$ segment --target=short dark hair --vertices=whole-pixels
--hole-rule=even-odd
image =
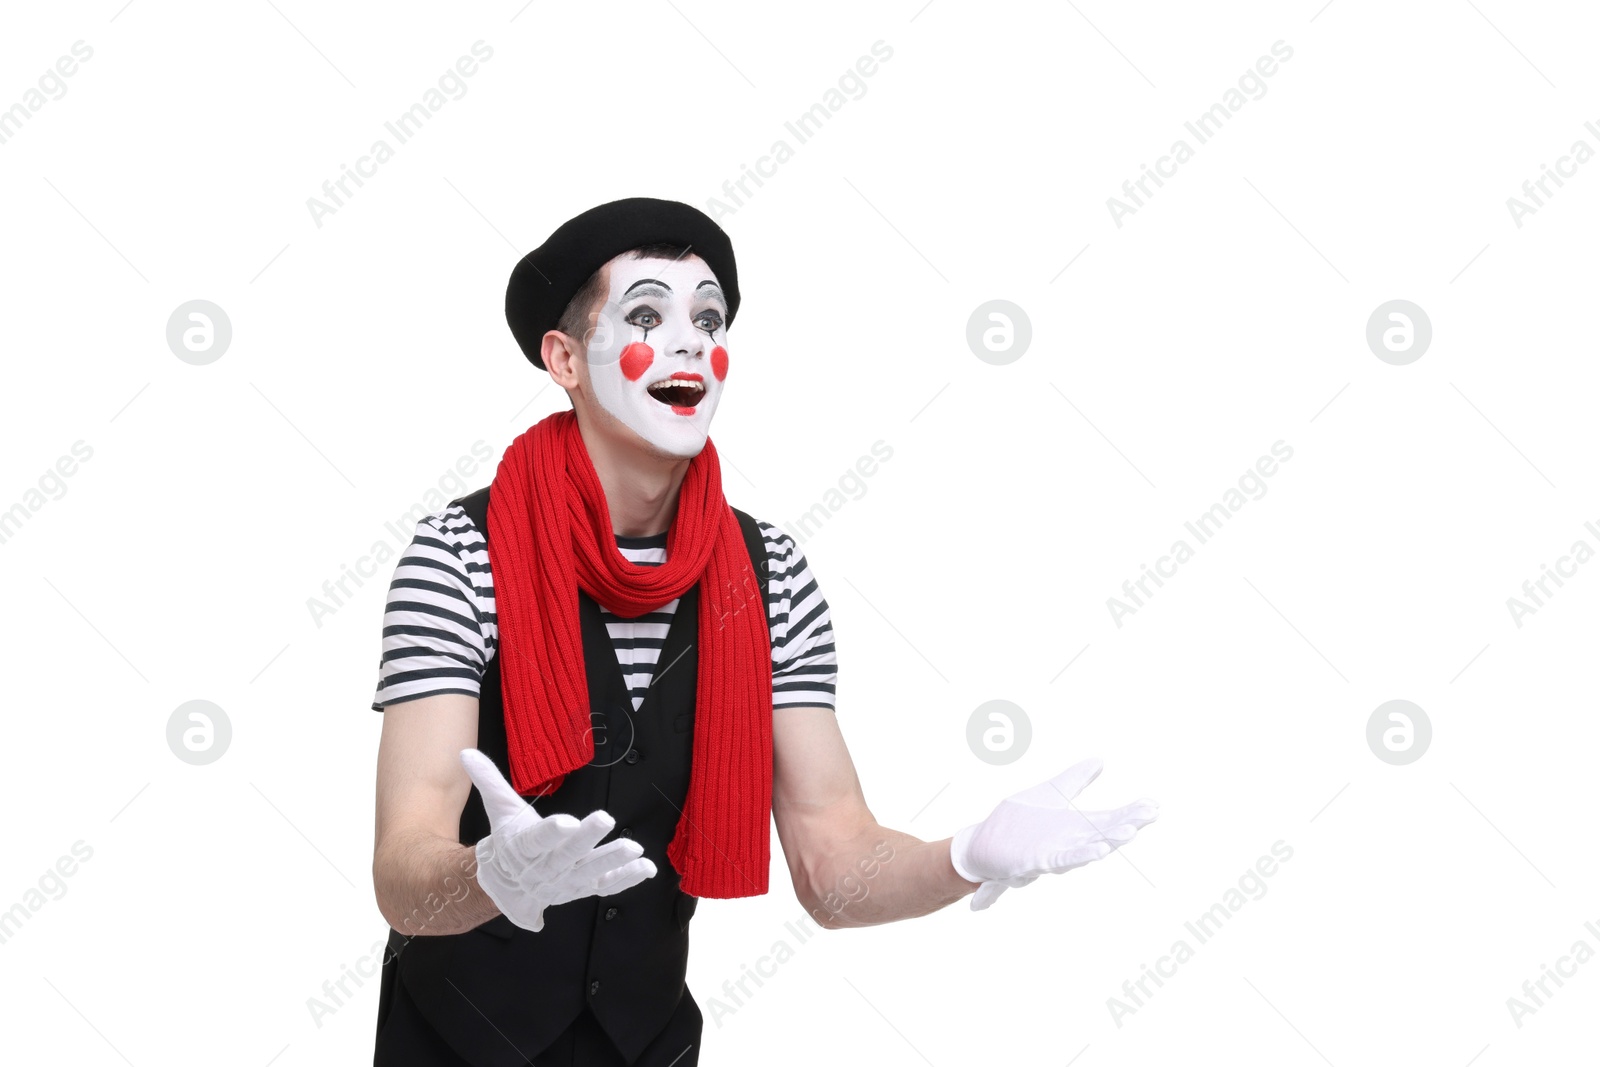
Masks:
[[[590,325],[589,316],[599,304],[603,303],[606,293],[602,285],[602,267],[594,272],[568,303],[557,324],[557,330],[586,344]],[[635,259],[654,257],[676,260],[688,254],[692,249],[680,244],[659,242],[639,246],[623,254]]]

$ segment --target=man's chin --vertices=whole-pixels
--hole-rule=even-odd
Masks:
[[[648,427],[652,432],[648,438],[627,421],[618,417],[603,405],[596,404],[593,409],[608,428],[610,435],[625,442],[635,450],[656,459],[671,462],[692,459],[702,451],[708,438],[709,416],[702,418],[688,417],[671,413],[671,420],[663,427]]]
[[[669,407],[664,407],[670,416],[662,421],[667,424],[655,431],[650,438],[636,434],[647,449],[660,458],[681,460],[691,459],[703,450],[709,434],[710,417],[714,412],[709,410],[692,416],[680,415]]]
[[[641,438],[642,445],[651,453],[659,458],[674,460],[692,459],[703,450],[708,436],[697,432],[693,435],[683,434],[680,439],[659,442]]]
[[[620,424],[633,445],[637,450],[654,458],[666,461],[680,461],[692,458],[700,453],[704,448],[708,435],[688,425],[685,418],[684,425],[674,426],[670,432],[664,431],[654,432],[648,438],[630,425]]]

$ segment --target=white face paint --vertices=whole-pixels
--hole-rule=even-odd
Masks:
[[[728,369],[725,298],[710,268],[693,253],[676,260],[660,258],[633,259],[626,253],[609,261],[609,293],[588,343],[587,358],[592,388],[599,405],[655,447],[672,456],[691,458],[703,449]],[[649,387],[673,378],[693,383],[658,391]]]

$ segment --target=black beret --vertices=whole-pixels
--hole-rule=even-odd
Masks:
[[[506,315],[510,329],[526,357],[537,367],[545,369],[540,353],[543,335],[556,327],[567,305],[598,268],[616,256],[643,245],[666,242],[684,245],[706,262],[715,275],[729,305],[727,323],[731,326],[740,301],[735,260],[730,238],[708,215],[683,202],[641,197],[612,201],[587,210],[559,226],[542,245],[523,256],[512,272],[506,292]]]

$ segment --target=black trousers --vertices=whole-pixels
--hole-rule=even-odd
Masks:
[[[703,1020],[702,1013],[686,986],[678,1008],[664,1029],[630,1066],[587,1007],[551,1045],[524,1062],[532,1067],[697,1067]],[[380,1004],[381,1023],[376,1040],[374,1067],[475,1067],[447,1045],[418,1012],[402,981],[384,989],[386,1003]],[[530,1050],[519,1050],[526,1056]]]

